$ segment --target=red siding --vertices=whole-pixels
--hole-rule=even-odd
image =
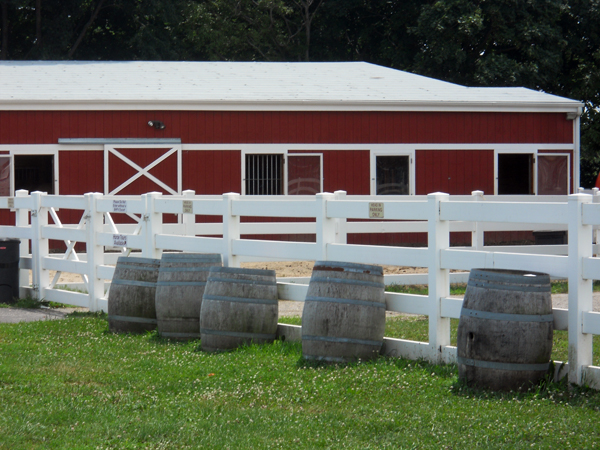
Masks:
[[[0,111],[0,144],[38,144],[55,143],[61,138],[181,138],[183,143],[289,143],[293,142],[312,143],[573,143],[573,122],[566,119],[566,113],[393,112],[293,112],[167,111]],[[163,130],[156,130],[147,125],[148,120],[162,120],[167,127]]]
[[[104,155],[103,151],[59,151],[59,191],[61,195],[79,195],[90,192],[104,192],[104,165],[103,161]]]
[[[182,184],[183,190],[195,190],[198,194],[209,195],[219,195],[229,192],[234,192],[241,193],[241,151],[183,151],[182,156]]]
[[[468,195],[474,190],[481,190],[485,193],[494,194],[494,150],[416,150],[416,195],[424,195],[434,192],[444,192],[453,195]]]

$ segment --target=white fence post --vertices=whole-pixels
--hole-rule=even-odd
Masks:
[[[336,228],[336,232],[335,243],[342,244],[347,244],[347,218],[335,218]],[[346,198],[347,192],[342,190],[334,191],[335,200],[345,200]]]
[[[184,236],[194,236],[195,222],[196,218],[195,214],[182,213],[183,233]],[[194,199],[195,194],[195,190],[186,190],[182,192],[185,201],[189,201]]]
[[[593,311],[592,296],[592,279],[583,279],[583,258],[592,257],[592,226],[582,224],[582,207],[584,203],[590,203],[592,199],[591,195],[581,194],[569,195],[568,202],[568,305],[569,377],[570,383],[582,384],[583,367],[592,365],[592,334],[586,334],[582,333],[583,312]]]
[[[600,203],[600,189],[595,187],[592,190],[592,199],[593,203]],[[598,245],[600,244],[599,239],[598,241],[599,233],[598,226],[595,226],[593,232],[593,236],[592,238],[594,243]],[[597,257],[598,252],[593,252],[595,257],[596,255]]]
[[[327,244],[334,243],[336,242],[336,221],[327,217],[327,201],[335,199],[335,195],[331,193],[319,193],[314,197],[317,203],[316,214],[316,236],[317,252],[316,259],[324,261],[328,260],[327,255]]]
[[[234,201],[240,199],[240,195],[237,193],[227,193],[223,195],[224,206],[223,211],[223,250],[222,254],[223,260],[223,265],[226,267],[240,267],[239,257],[233,254],[233,240],[240,240],[240,217],[232,214]]]
[[[102,193],[88,193],[84,195],[86,202],[86,243],[87,263],[88,267],[87,272],[87,280],[89,300],[89,309],[93,312],[99,310],[98,303],[98,299],[104,297],[104,280],[99,278],[97,272],[99,266],[104,264],[104,247],[97,242],[97,235],[103,231],[103,213],[97,211],[97,200],[102,198]]]
[[[472,234],[472,242],[471,246],[476,250],[483,250],[484,244],[484,237],[483,224],[480,222],[475,222],[475,230]],[[471,195],[473,196],[472,201],[482,201],[484,200],[483,196],[485,192],[478,190],[472,191]]]
[[[142,226],[141,233],[144,237],[144,246],[142,249],[142,257],[158,259],[161,257],[162,250],[156,248],[156,235],[162,233],[162,213],[157,213],[155,210],[154,200],[162,196],[162,193],[158,192],[152,192],[142,195],[145,211],[142,218],[143,223]]]
[[[450,344],[450,319],[441,317],[441,299],[449,296],[449,270],[441,268],[441,250],[449,247],[449,222],[440,220],[440,202],[449,201],[449,195],[444,193],[432,193],[427,196],[430,209],[430,215],[428,219],[428,249],[429,255],[428,278],[429,289],[428,293],[429,299],[429,337],[430,361],[439,363],[443,361],[443,348]]]
[[[29,211],[24,208],[18,208],[17,204],[15,204],[15,225],[18,227],[24,227],[29,225]],[[25,292],[24,288],[29,286],[29,270],[20,269],[19,272],[19,297],[25,297]],[[29,248],[29,239],[20,239],[20,258],[28,256],[30,251]],[[29,194],[27,190],[17,190],[15,194],[16,197],[27,197]]]
[[[45,290],[49,285],[50,281],[49,276],[49,271],[43,267],[43,258],[48,257],[49,253],[49,243],[48,239],[42,237],[43,228],[48,225],[48,217],[49,209],[46,207],[42,207],[42,197],[48,195],[43,192],[36,191],[31,194],[33,201],[33,208],[31,212],[32,240],[32,279],[34,298],[40,300],[44,298]]]

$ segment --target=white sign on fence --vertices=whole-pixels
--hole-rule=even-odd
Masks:
[[[121,234],[113,234],[113,246],[120,247],[127,247],[127,235]]]
[[[10,209],[14,209],[14,198],[10,197],[7,200],[9,210]]]
[[[182,213],[185,214],[193,214],[193,202],[190,200],[183,200],[182,203]]]
[[[383,219],[384,217],[384,203],[380,202],[370,202],[369,205],[369,218],[374,218]]]
[[[126,213],[127,211],[127,201],[125,200],[113,200],[113,212],[116,213]]]

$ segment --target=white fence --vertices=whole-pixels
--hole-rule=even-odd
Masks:
[[[117,256],[137,249],[139,256],[159,258],[163,250],[211,253],[221,253],[226,266],[239,266],[241,260],[328,260],[428,268],[423,282],[429,285],[428,296],[386,293],[387,310],[429,316],[429,343],[385,338],[384,354],[437,362],[456,362],[456,347],[450,346],[450,318],[459,318],[463,299],[450,298],[449,286],[452,276],[465,282],[465,276],[450,271],[468,271],[472,268],[490,268],[531,270],[549,273],[553,277],[569,279],[568,310],[553,309],[555,330],[568,330],[569,360],[557,376],[567,373],[571,382],[600,388],[600,367],[592,367],[592,336],[600,333],[600,312],[594,312],[592,304],[592,281],[600,278],[600,260],[594,235],[600,223],[600,196],[596,189],[592,195],[577,194],[566,197],[488,197],[477,191],[470,196],[451,196],[441,193],[410,197],[392,196],[388,197],[348,196],[342,191],[318,194],[313,197],[245,197],[232,193],[221,196],[195,196],[192,190],[181,196],[163,196],[157,192],[135,197],[113,196],[92,193],[81,196],[57,196],[19,191],[15,198],[0,198],[0,207],[15,210],[16,226],[0,226],[0,237],[21,239],[21,293],[56,302],[89,307],[91,311],[108,309],[104,283],[112,277]],[[568,245],[504,247],[484,247],[483,232],[507,230],[568,230]],[[394,233],[427,232],[428,248],[346,244],[347,233]],[[306,234],[316,234],[315,243],[241,239],[240,235]],[[81,274],[86,293],[56,288],[60,272]],[[280,299],[304,301],[307,285],[278,282]],[[472,232],[472,247],[449,247],[450,231]],[[241,222],[243,216],[260,217],[311,218],[314,222]],[[58,209],[81,211],[79,224],[61,224],[57,213]],[[49,240],[63,240],[68,250],[60,255],[49,253]],[[222,216],[220,223],[196,223],[196,216]],[[137,221],[132,224],[115,224],[116,214],[127,214]],[[75,250],[76,242],[86,242],[86,255],[79,255]],[[162,215],[175,215],[178,223],[165,223]],[[106,248],[119,248],[119,252],[105,252]],[[58,271],[51,281],[50,270]],[[348,220],[371,219],[357,223]]]

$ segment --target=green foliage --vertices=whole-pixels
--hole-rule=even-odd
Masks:
[[[499,393],[471,390],[457,381],[455,365],[440,366],[392,358],[346,365],[318,365],[301,360],[301,344],[276,342],[271,345],[245,347],[223,354],[209,354],[197,351],[197,342],[174,344],[153,336],[108,334],[106,320],[97,316],[54,321],[0,325],[0,449],[105,448],[131,449],[192,448],[392,448],[396,449],[483,448],[591,448],[598,446],[597,425],[600,418],[600,392],[569,387],[564,383],[548,383],[527,393]]]

